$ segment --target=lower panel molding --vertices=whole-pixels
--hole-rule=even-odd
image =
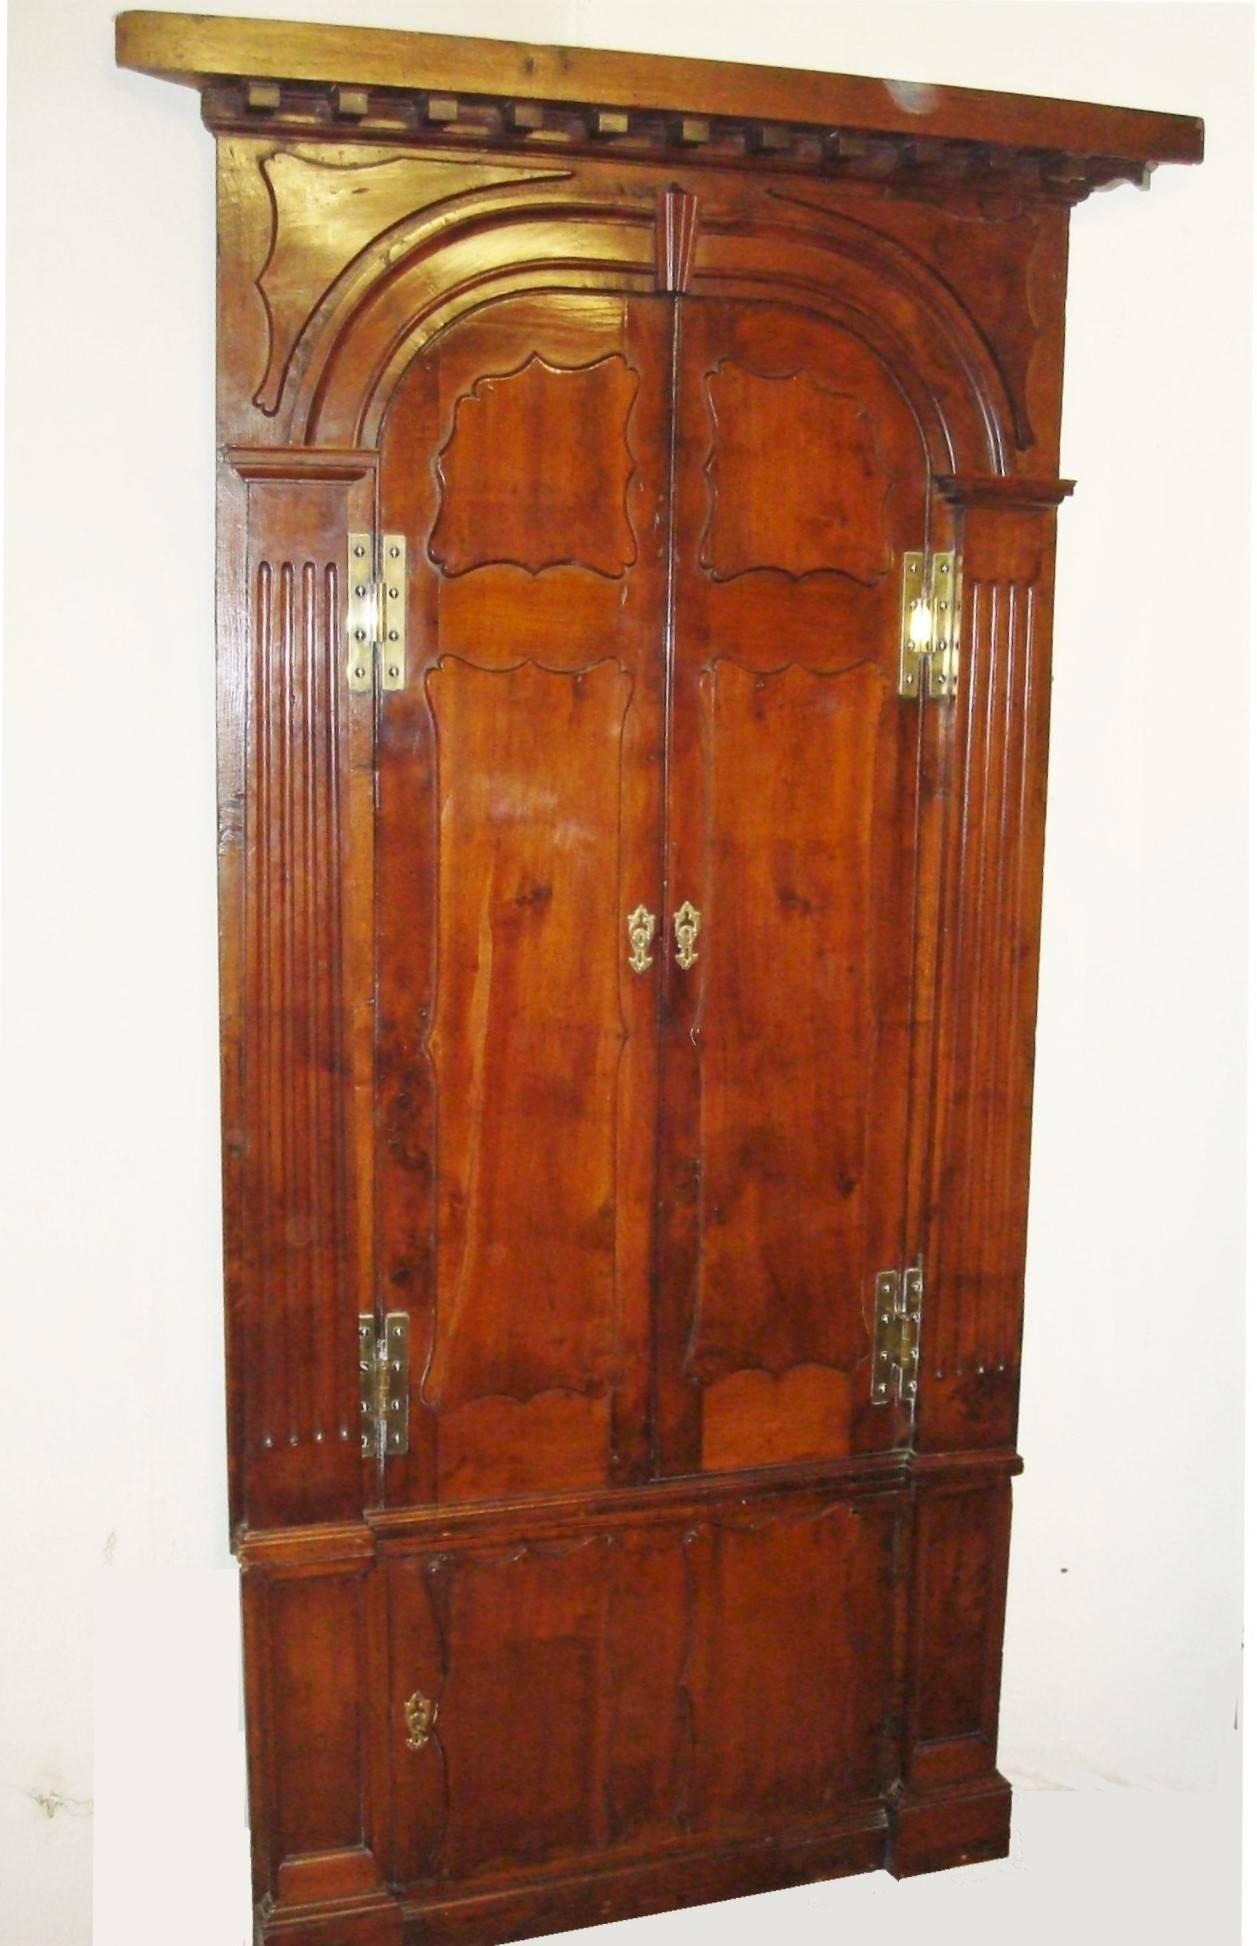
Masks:
[[[999,1773],[991,1771],[980,1779],[935,1792],[899,1792],[891,1801],[887,1869],[898,1879],[963,1865],[1006,1858],[1010,1844],[1011,1788]]]

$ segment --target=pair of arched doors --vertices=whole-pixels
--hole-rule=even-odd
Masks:
[[[407,541],[405,684],[377,691],[374,735],[375,1273],[380,1309],[409,1314],[413,1371],[408,1452],[380,1463],[376,1500],[392,1508],[586,1491],[838,1459],[904,1443],[907,1410],[870,1397],[877,1273],[910,1263],[914,1097],[921,1085],[913,986],[931,901],[920,882],[922,708],[899,695],[903,555],[932,543],[930,429],[867,316],[859,329],[764,284],[713,295],[585,289],[495,296],[434,335],[403,371],[379,424],[379,524]]]

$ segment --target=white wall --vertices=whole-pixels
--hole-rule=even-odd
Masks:
[[[1123,102],[1205,115],[1208,164],[1094,198],[1075,215],[1063,467],[1080,485],[1063,514],[1024,1406],[1006,1667],[1002,1761],[1019,1784],[1015,1862],[897,1889],[883,1879],[654,1922],[654,1939],[767,1922],[806,1938],[877,1923],[879,1939],[1099,1938],[1112,1922],[1151,1939],[1230,1939],[1233,1726],[1238,1680],[1238,1327],[1241,1282],[1250,267],[1249,12],[1228,6],[892,4],[663,0],[475,0],[454,12],[433,0],[235,0],[238,11],[762,60]],[[113,69],[107,0],[13,0],[10,25],[9,508],[4,950],[5,1400],[0,1425],[5,1524],[0,1634],[0,1936],[8,1946],[81,1946],[91,1935],[92,1799],[97,1799],[98,1946],[180,1937],[185,1946],[233,1946],[244,1933],[238,1735],[228,1706],[236,1631],[225,1552],[216,1115],[212,743],[212,149],[192,95]],[[137,1600],[145,1588],[165,1638],[145,1636]],[[93,1776],[93,1658],[99,1666],[99,1772]],[[201,1886],[176,1908],[179,1870]]]

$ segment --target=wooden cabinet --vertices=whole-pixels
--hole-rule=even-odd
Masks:
[[[1091,189],[1201,154],[1200,124],[1168,116],[935,89],[922,104],[865,80],[316,27],[132,13],[118,22],[120,60],[200,87],[219,159],[220,753],[224,1154],[233,1521],[243,1571],[258,1937],[303,1946],[492,1941],[881,1865],[902,1874],[1004,1853],[1010,1803],[994,1754],[1018,1377],[1044,789],[1068,209]]]

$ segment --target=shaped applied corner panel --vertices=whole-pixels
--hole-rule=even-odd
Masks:
[[[637,465],[629,440],[629,422],[638,392],[638,376],[619,353],[576,368],[554,366],[535,353],[514,372],[483,376],[456,401],[451,432],[436,461],[442,498],[429,545],[430,558],[450,577],[492,564],[515,565],[534,575],[552,566],[571,565],[617,580],[638,556],[628,512],[628,491]]]
[[[266,254],[252,282],[266,315],[268,343],[266,363],[252,401],[267,417],[277,414],[289,378],[319,354],[313,343],[344,304],[360,298],[404,257],[438,234],[450,233],[555,172],[520,169],[499,161],[441,160],[404,154],[373,146],[354,151],[324,146],[286,148],[256,156],[247,145],[232,146],[228,160],[235,197],[248,209],[264,193],[270,216]]]
[[[828,388],[804,371],[769,376],[724,359],[705,381],[712,442],[706,468],[710,510],[701,548],[701,562],[718,581],[769,568],[799,579],[814,573],[838,573],[871,586],[889,571],[893,557],[886,521],[886,501],[894,479],[885,465],[871,417],[854,396]],[[774,468],[773,455],[789,456],[791,464]]]

